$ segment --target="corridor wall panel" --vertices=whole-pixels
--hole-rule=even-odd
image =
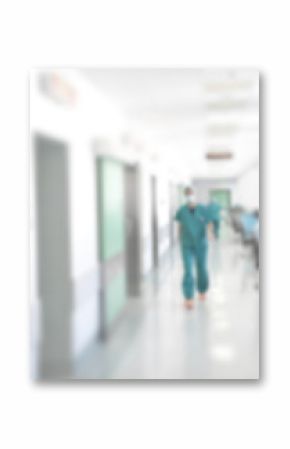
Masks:
[[[165,255],[170,246],[170,223],[169,219],[170,215],[170,203],[169,186],[169,182],[167,178],[159,175],[157,179],[157,197],[158,235],[158,257],[160,258]]]

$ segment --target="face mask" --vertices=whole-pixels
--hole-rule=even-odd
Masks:
[[[193,194],[188,195],[186,196],[186,200],[188,204],[194,204],[196,201],[196,196]]]

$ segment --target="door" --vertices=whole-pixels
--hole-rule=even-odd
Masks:
[[[126,244],[125,233],[125,222],[124,167],[120,162],[107,158],[98,158],[97,163],[98,195],[99,260],[100,264],[100,279],[101,283],[100,306],[100,320],[101,337],[106,337],[124,308],[127,298],[126,259],[125,248]]]
[[[215,202],[219,204],[223,209],[229,209],[231,205],[231,191],[228,189],[215,189],[210,191],[210,200]]]
[[[125,195],[126,237],[126,263],[127,287],[128,295],[134,297],[140,295],[141,281],[141,265],[140,242],[140,180],[139,171],[137,166],[128,166],[125,167]]]
[[[40,135],[36,135],[34,152],[35,160],[36,212],[37,228],[38,291],[38,295],[40,302],[40,331],[39,374],[40,378],[55,378],[67,377],[70,371],[71,353],[71,298],[70,254],[69,204],[68,197],[68,170],[67,147],[64,142]]]

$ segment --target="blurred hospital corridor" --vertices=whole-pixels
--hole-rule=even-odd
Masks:
[[[106,342],[92,343],[78,360],[75,366],[74,376],[78,379],[206,379],[254,379],[259,377],[259,329],[258,322],[259,314],[258,275],[249,250],[243,246],[238,236],[229,228],[222,229],[222,241],[210,243],[209,263],[211,284],[207,300],[201,302],[196,297],[194,310],[186,311],[182,306],[182,296],[180,290],[180,280],[183,274],[178,247],[174,249],[164,262],[163,266],[144,282],[142,300],[131,297],[124,316],[110,339]]]
[[[30,318],[31,372],[33,379],[40,381],[91,379],[259,379],[259,72],[250,69],[138,68],[33,69],[30,78],[30,222]],[[207,295],[205,300],[198,299],[198,294]]]

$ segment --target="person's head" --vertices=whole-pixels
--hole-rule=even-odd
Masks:
[[[190,205],[190,206],[194,206],[196,203],[196,196],[193,189],[189,186],[184,189],[184,193],[186,201],[186,203]]]

